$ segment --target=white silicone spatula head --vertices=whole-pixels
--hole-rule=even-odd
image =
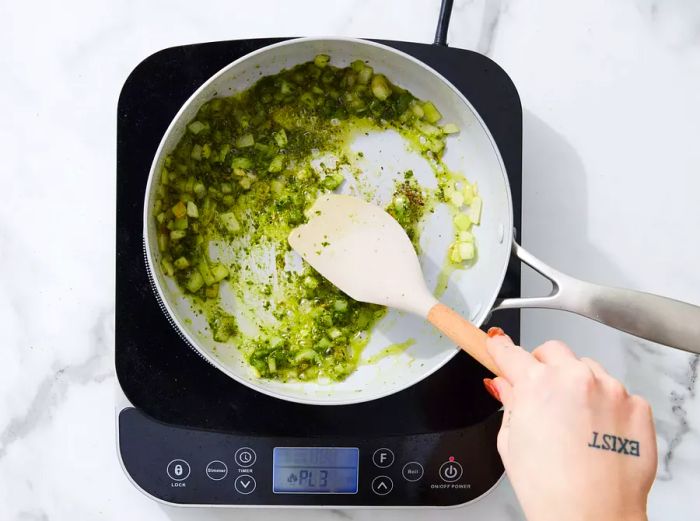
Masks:
[[[392,307],[417,314],[425,318],[437,301],[427,289],[416,253],[410,240],[403,229],[393,217],[379,207],[351,196],[333,194],[320,197],[310,210],[308,223],[293,230],[289,236],[289,243],[311,266],[345,293],[356,300]]]
[[[427,319],[473,357],[498,375],[498,368],[486,351],[486,334],[445,305],[439,303],[427,289],[416,253],[406,233],[396,220],[381,208],[351,196],[333,194],[320,197],[310,210],[308,223],[293,230],[289,236],[289,243],[304,259],[322,275],[355,300],[383,305],[414,313]]]

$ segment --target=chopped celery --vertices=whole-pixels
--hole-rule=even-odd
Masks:
[[[333,190],[340,186],[344,180],[344,176],[338,172],[336,172],[327,176],[323,181],[323,186],[329,190]]]
[[[183,239],[187,234],[186,230],[174,230],[170,232],[170,239],[174,241]]]
[[[268,172],[275,173],[282,171],[285,163],[285,155],[278,154],[273,158],[268,167]]]
[[[236,157],[232,159],[231,168],[234,169],[244,169],[242,170],[248,169],[252,167],[252,162],[249,158],[245,157]]]
[[[365,63],[361,60],[357,60],[353,61],[350,66],[354,71],[359,73],[361,71],[366,67]]]
[[[221,163],[225,162],[226,157],[230,150],[231,147],[229,143],[222,145],[216,158],[217,162]]]
[[[431,123],[435,123],[441,119],[442,115],[437,109],[433,103],[428,101],[423,104],[424,118],[427,122]]]
[[[237,328],[235,318],[231,316],[219,316],[210,320],[210,327],[212,328],[214,340],[218,342],[225,342],[229,340],[229,338],[237,333]]]
[[[202,157],[206,159],[210,158],[211,152],[211,146],[207,143],[202,146],[201,158]]]
[[[210,286],[216,282],[216,280],[209,267],[205,260],[202,260],[198,263],[197,268],[207,286]]]
[[[312,349],[306,349],[300,352],[294,357],[294,362],[297,363],[309,360],[314,360],[318,354]]]
[[[180,257],[174,261],[174,264],[177,269],[180,270],[187,268],[190,265],[188,260],[184,257]]]
[[[219,218],[222,223],[227,230],[232,233],[236,233],[240,231],[241,227],[237,219],[234,214],[229,212],[229,213],[220,214]]]
[[[206,287],[205,292],[206,297],[212,299],[217,297],[219,292],[219,284],[213,284],[213,285]]]
[[[464,200],[465,204],[470,205],[474,199],[475,193],[473,185],[469,184],[470,183],[465,183],[465,185],[462,191],[463,192]]]
[[[248,190],[252,185],[252,178],[248,177],[244,177],[239,180],[240,185],[243,189]]]
[[[328,334],[330,338],[334,340],[342,336],[342,332],[337,328],[333,327],[328,330]]]
[[[473,199],[469,207],[469,217],[471,221],[475,224],[479,224],[480,222],[482,207],[482,201],[480,197],[476,196]]]
[[[237,138],[235,143],[237,148],[245,148],[253,146],[255,143],[254,137],[251,133],[247,133]]]
[[[178,230],[186,230],[188,227],[188,221],[187,217],[182,217],[184,218],[176,219],[174,222],[173,229]]]
[[[330,56],[326,54],[320,54],[314,57],[314,64],[320,68],[323,68],[328,64],[330,60]]]
[[[367,85],[373,77],[374,71],[372,67],[363,64],[363,68],[358,72],[358,77],[357,82],[362,85]]]
[[[317,343],[317,347],[318,347],[322,349],[326,349],[332,346],[332,344],[330,340],[326,337],[322,337]]]
[[[448,196],[446,193],[446,197],[448,197],[449,201],[456,209],[460,209],[464,203],[464,198],[463,194],[456,190],[450,190]]]
[[[283,190],[285,185],[282,181],[278,180],[274,180],[270,183],[270,187],[272,191],[275,195],[277,195],[281,194]]]
[[[459,127],[453,123],[449,123],[442,126],[442,131],[446,134],[454,134],[459,132]]]
[[[292,84],[286,81],[282,81],[280,85],[280,93],[284,95],[289,94],[292,92]]]
[[[275,133],[274,134],[274,138],[276,143],[278,147],[283,148],[287,145],[288,141],[286,133],[284,129],[279,129],[281,130]]]
[[[457,245],[459,252],[459,254],[462,260],[470,260],[474,258],[475,252],[475,248],[473,243],[469,242],[458,242]]]
[[[169,259],[165,258],[161,259],[161,264],[165,272],[168,276],[173,276],[175,271],[173,265],[173,264]]]
[[[217,264],[211,267],[211,272],[216,282],[219,282],[229,276],[229,271],[226,267],[221,264]]]
[[[158,241],[159,251],[161,252],[165,252],[168,248],[168,235],[164,233],[159,233],[158,236]]]
[[[187,209],[185,204],[181,201],[180,201],[171,208],[172,212],[175,216],[176,218],[180,218],[184,217],[187,213]]]
[[[194,121],[188,125],[188,127],[189,131],[196,135],[200,133],[204,129],[208,128],[208,125],[199,121]]]
[[[335,300],[333,306],[334,306],[334,310],[339,312],[343,312],[347,311],[348,307],[348,304],[346,300],[342,300],[338,299],[339,300]]]
[[[318,286],[318,282],[315,278],[310,276],[306,276],[303,281],[304,286],[308,287],[306,288],[314,289]]]
[[[410,108],[413,113],[416,117],[421,118],[424,116],[424,111],[420,104],[414,101],[410,104]]]
[[[472,221],[468,215],[464,213],[458,213],[454,218],[454,223],[456,227],[459,231],[469,230],[472,225]]]
[[[187,205],[187,216],[193,218],[198,218],[199,216],[198,208],[194,202],[188,200]]]
[[[450,260],[454,263],[460,263],[462,260],[459,250],[456,243],[450,247],[449,254]]]
[[[385,77],[381,74],[377,74],[372,77],[371,85],[371,89],[374,96],[378,99],[383,101],[387,99],[391,94],[391,89],[388,84]]]
[[[202,148],[199,144],[195,144],[192,149],[190,156],[193,159],[198,161],[201,160],[202,154]]]
[[[157,214],[156,219],[157,220],[159,224],[163,224],[163,223],[165,220],[166,216],[165,212],[161,212]]]
[[[204,284],[204,280],[201,274],[197,271],[192,271],[186,282],[186,287],[190,292],[195,293],[201,289]]]
[[[198,182],[193,185],[193,190],[195,194],[198,198],[204,197],[205,194],[206,196],[206,188],[203,183],[199,182]]]
[[[464,230],[462,230],[458,232],[457,237],[458,241],[463,242],[474,242],[475,238],[472,232]]]
[[[428,137],[432,136],[436,136],[440,134],[440,129],[433,125],[417,119],[414,123],[415,128],[420,132]]]

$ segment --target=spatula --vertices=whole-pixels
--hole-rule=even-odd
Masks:
[[[288,240],[290,245],[317,271],[344,292],[355,300],[382,305],[413,313],[427,320],[475,359],[497,375],[500,371],[486,350],[486,334],[456,312],[436,299],[427,288],[416,253],[407,234],[395,219],[380,207],[352,196],[331,194],[319,197],[309,211],[309,222],[291,231]]]

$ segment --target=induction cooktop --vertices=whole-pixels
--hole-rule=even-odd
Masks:
[[[440,507],[468,504],[493,488],[504,472],[495,445],[501,420],[500,405],[485,392],[481,380],[490,373],[462,352],[429,378],[401,392],[372,402],[342,406],[320,406],[297,404],[266,396],[234,381],[205,361],[181,339],[159,304],[148,277],[143,251],[143,200],[150,166],[161,138],[178,109],[199,86],[221,68],[255,49],[285,40],[278,38],[205,43],[168,48],[147,58],[135,68],[124,85],[118,102],[117,163],[116,323],[115,358],[119,387],[117,409],[118,451],[125,472],[134,485],[154,499],[173,504],[220,506]],[[499,147],[510,180],[517,238],[521,217],[522,112],[518,94],[508,75],[489,58],[471,51],[434,45],[393,41],[379,41],[420,59],[450,80],[478,110]],[[520,296],[520,264],[511,262],[499,297]],[[518,310],[498,311],[496,322],[518,340],[520,317]]]

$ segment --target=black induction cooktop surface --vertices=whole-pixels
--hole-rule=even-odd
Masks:
[[[185,344],[164,316],[149,282],[143,251],[142,223],[145,188],[151,163],[164,132],[179,108],[200,85],[221,68],[249,52],[284,39],[261,39],[199,44],[166,49],[147,58],[131,73],[124,86],[118,103],[117,164],[116,321],[116,369],[120,385],[130,402],[149,417],[174,426],[251,435],[320,437],[325,436],[383,436],[406,435],[462,429],[483,421],[497,411],[500,405],[487,395],[481,381],[489,372],[462,352],[432,376],[404,391],[385,398],[361,404],[329,407],[295,404],[264,395],[238,383],[216,369]],[[516,88],[503,70],[488,58],[470,51],[413,43],[380,41],[412,55],[436,69],[464,93],[485,121],[500,148],[512,188],[515,228],[520,229],[521,195],[522,112]],[[511,262],[500,297],[520,296],[520,264]],[[494,321],[517,338],[520,325],[519,311],[504,311],[494,315]]]

